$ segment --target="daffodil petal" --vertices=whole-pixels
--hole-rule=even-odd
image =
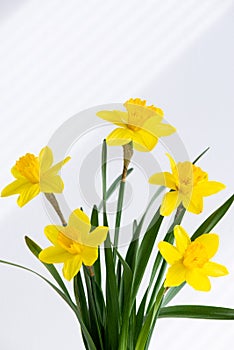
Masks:
[[[199,242],[205,247],[208,259],[212,258],[216,253],[218,249],[219,245],[219,236],[216,234],[210,233],[208,234],[204,234],[196,238],[195,242]]]
[[[209,276],[216,277],[223,276],[229,274],[229,273],[226,267],[220,264],[213,262],[207,262],[203,267],[204,273]]]
[[[82,253],[81,252],[81,256],[83,263],[87,266],[92,266],[94,264],[98,257],[98,248],[90,247],[85,247]]]
[[[24,187],[22,191],[21,191],[19,196],[17,200],[17,204],[21,207],[22,207],[26,204],[36,196],[40,193],[40,191],[39,184],[28,184],[28,185]]]
[[[52,176],[46,175],[44,175],[40,180],[40,188],[41,192],[48,193],[62,193],[64,188],[64,185],[63,181],[59,175]]]
[[[147,126],[147,128],[154,136],[159,138],[164,136],[168,136],[176,132],[176,129],[171,125],[170,124],[158,123],[159,124],[155,124],[155,127],[150,129],[149,130]],[[146,127],[147,123],[148,122],[146,122],[143,127]]]
[[[210,291],[211,287],[211,286],[208,276],[203,273],[202,269],[188,269],[186,272],[186,282],[192,287],[196,290],[201,291]]]
[[[174,229],[174,234],[176,242],[176,246],[178,250],[179,250],[181,254],[185,254],[184,253],[191,242],[190,238],[188,234],[181,225],[176,225]]]
[[[106,239],[109,228],[104,226],[99,226],[92,231],[92,232],[85,236],[84,244],[87,246],[92,247],[97,247],[103,243]]]
[[[209,196],[214,194],[224,189],[225,189],[226,186],[223,184],[219,182],[213,181],[203,181],[199,183],[198,183],[196,187],[196,189],[201,195],[202,196]]]
[[[69,155],[68,157],[67,157],[63,160],[57,163],[46,171],[43,175],[44,177],[44,175],[48,175],[49,177],[52,176],[57,175],[57,174],[61,169],[71,158]]]
[[[66,250],[61,247],[55,246],[57,247],[52,246],[47,248],[46,248],[40,252],[39,257],[39,258],[42,262],[50,264],[57,263],[61,263],[65,261],[71,257],[71,253],[70,255]]]
[[[97,116],[102,119],[112,123],[119,126],[125,126],[126,123],[127,125],[128,119],[128,113],[123,111],[114,110],[112,111],[104,110],[96,113]]]
[[[44,232],[47,238],[50,242],[56,246],[57,244],[58,246],[57,239],[58,241],[58,237],[60,230],[59,232],[59,227],[58,227],[54,225],[48,225],[44,228]]]
[[[3,197],[9,196],[12,195],[21,193],[23,189],[29,185],[29,183],[27,179],[21,178],[23,179],[18,179],[14,181],[8,185],[2,190],[1,195]]]
[[[67,279],[69,281],[78,273],[82,265],[82,261],[80,256],[78,255],[74,255],[73,257],[69,259],[64,262],[63,270],[63,274],[66,280]]]
[[[177,166],[174,159],[173,158],[169,153],[166,153],[166,155],[168,158],[170,162],[170,166],[172,171],[172,173],[176,180],[178,177],[178,171]]]
[[[146,152],[148,152],[152,150],[156,145],[158,141],[158,138],[156,137],[151,133],[143,129],[139,129],[138,131],[133,132],[133,144],[135,149],[139,151]]]
[[[174,263],[179,261],[182,257],[182,255],[174,246],[167,242],[163,241],[162,241],[158,243],[158,248],[161,254],[166,261],[171,265],[175,264]]]
[[[154,174],[149,178],[149,182],[150,184],[154,184],[167,187],[171,189],[176,189],[176,185],[175,180],[172,174],[168,172],[161,172],[163,173],[158,173]]]
[[[42,173],[48,170],[51,166],[53,162],[53,154],[51,149],[47,146],[41,150],[39,154],[39,158],[40,172]]]
[[[160,213],[162,216],[166,216],[170,215],[179,204],[180,202],[178,191],[173,191],[165,194],[163,198],[162,204],[160,209]]]
[[[91,228],[91,226],[90,221],[88,217],[82,210],[78,209],[77,209],[73,211],[69,218],[68,225],[68,227],[70,227],[74,229],[75,230],[74,233],[74,235],[76,230],[77,232],[77,236],[72,238],[74,240],[78,239],[77,240],[78,242],[81,238],[82,242],[79,243],[83,243],[86,239],[86,235],[87,236]]]
[[[106,141],[109,146],[119,146],[127,144],[131,142],[133,138],[133,134],[129,129],[121,128],[117,128],[114,130],[107,136]]]
[[[188,211],[193,213],[195,214],[199,214],[202,212],[203,208],[203,199],[201,195],[197,192],[193,191],[194,192],[190,195],[182,196],[182,199],[183,205]]]
[[[178,262],[174,264],[168,269],[168,271],[166,277],[166,279],[164,285],[166,287],[171,287],[178,286],[185,281],[186,275],[186,270],[182,262]]]

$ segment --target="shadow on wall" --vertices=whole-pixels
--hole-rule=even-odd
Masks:
[[[19,8],[27,2],[29,1],[27,0],[0,0],[0,21],[1,21],[8,18],[9,16],[17,11],[18,11]]]

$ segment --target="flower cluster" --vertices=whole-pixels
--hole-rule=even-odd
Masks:
[[[104,110],[97,113],[98,117],[117,126],[102,143],[102,201],[98,207],[94,204],[90,217],[81,209],[75,209],[70,214],[68,220],[64,217],[55,194],[64,192],[64,184],[59,171],[71,158],[67,157],[54,165],[52,150],[47,146],[42,149],[38,156],[28,153],[20,158],[12,168],[11,172],[15,179],[0,192],[2,197],[18,195],[17,202],[21,208],[42,192],[61,220],[61,225],[55,224],[47,225],[44,229],[45,236],[52,243],[43,249],[28,237],[24,237],[27,245],[31,251],[47,269],[56,282],[56,285],[33,270],[2,260],[0,262],[23,268],[34,273],[46,282],[63,298],[79,320],[85,347],[89,350],[147,349],[157,317],[190,317],[234,319],[234,309],[201,306],[183,305],[167,307],[167,303],[175,296],[185,283],[198,291],[209,291],[211,287],[210,277],[226,276],[228,272],[226,267],[211,260],[217,252],[219,245],[219,237],[216,233],[210,232],[221,219],[233,202],[233,195],[207,218],[190,237],[181,224],[185,211],[199,215],[203,210],[203,198],[217,193],[225,188],[224,184],[209,179],[207,172],[188,160],[176,163],[171,154],[167,154],[172,172],[167,171],[153,174],[148,180],[150,184],[161,186],[151,200],[139,222],[134,221],[132,240],[128,247],[125,258],[120,254],[118,240],[121,233],[121,223],[125,184],[131,169],[128,169],[135,150],[142,152],[151,152],[161,138],[175,133],[175,128],[163,120],[164,113],[161,109],[152,105],[147,105],[145,100],[131,98],[123,104],[124,110]],[[107,188],[107,146],[123,146],[123,173]],[[145,294],[138,304],[139,289],[159,234],[162,229],[162,221],[175,211],[172,224],[158,244],[158,248],[148,285],[143,287]],[[118,186],[118,197],[113,239],[109,233],[107,201]],[[148,216],[151,205],[164,188],[170,189],[163,196],[161,204],[143,235],[144,221]],[[68,281],[73,280],[74,299],[70,294],[55,264],[62,264],[62,275]],[[105,270],[103,274],[102,267],[101,254],[105,262]],[[99,247],[105,242],[104,254]],[[102,210],[103,226],[99,224]],[[103,289],[103,275],[106,279]]]

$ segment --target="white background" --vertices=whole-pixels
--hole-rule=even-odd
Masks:
[[[129,97],[141,97],[164,109],[167,120],[176,126],[189,154],[192,159],[208,146],[212,148],[199,164],[210,174],[210,178],[225,183],[228,188],[217,195],[206,199],[204,213],[199,216],[187,215],[183,224],[190,233],[210,212],[219,206],[233,192],[233,124],[234,58],[233,41],[234,25],[233,0],[215,0],[117,1],[75,1],[49,0],[45,1],[13,0],[0,0],[0,140],[1,144],[0,165],[0,183],[1,189],[12,180],[10,169],[17,158],[27,152],[37,153],[47,142],[56,129],[69,118],[83,109],[96,105],[117,102],[123,103]],[[75,318],[65,305],[45,283],[26,272],[1,265],[0,270],[1,281],[0,296],[0,349],[5,350],[27,350],[52,349],[61,350],[68,348],[82,349],[82,342]],[[44,247],[47,243],[43,235],[43,227],[50,222],[39,196],[22,209],[18,208],[14,196],[0,200],[0,258],[24,264],[48,276],[46,272],[25,247],[23,237],[27,233]],[[150,349],[167,349],[173,346],[173,350],[213,349],[220,350],[232,346],[234,339],[234,321],[169,320],[158,321]],[[220,236],[220,251],[215,259],[229,268],[230,276],[212,280],[212,291],[208,293],[199,293],[186,286],[174,303],[216,305],[234,308],[234,264],[233,251],[234,243],[233,216],[230,211],[215,230]],[[82,198],[77,198],[77,206],[82,205]]]

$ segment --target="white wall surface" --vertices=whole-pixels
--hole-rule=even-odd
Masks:
[[[233,190],[233,131],[234,51],[233,47],[234,23],[234,3],[230,0],[218,0],[114,1],[10,0],[0,0],[0,140],[1,144],[0,161],[0,188],[11,181],[10,169],[17,158],[27,152],[37,153],[46,144],[57,128],[72,116],[84,109],[97,105],[116,102],[122,103],[130,97],[141,97],[164,109],[167,120],[175,125],[190,157],[194,158],[207,147],[212,146],[209,152],[199,164],[210,173],[210,178],[227,184],[227,190],[205,200],[205,210],[200,216],[186,215],[184,226],[190,232],[217,207],[229,197]],[[65,305],[45,283],[26,272],[0,265],[1,282],[0,295],[0,350],[25,350],[82,348],[82,342],[75,318]],[[39,196],[22,209],[17,207],[15,197],[0,199],[0,258],[29,266],[48,276],[46,272],[25,247],[23,237],[27,233],[43,246],[48,245],[42,230],[50,221]],[[234,339],[234,321],[212,321],[167,319],[158,321],[150,349],[170,349],[173,343],[173,350],[198,349],[221,350],[232,346]],[[233,209],[215,229],[220,235],[221,245],[216,260],[227,266],[230,272],[228,277],[213,280],[211,293],[199,293],[186,286],[173,303],[200,304],[234,307],[234,251]],[[82,204],[82,196],[77,199],[78,206]],[[157,149],[153,154],[157,158]]]

